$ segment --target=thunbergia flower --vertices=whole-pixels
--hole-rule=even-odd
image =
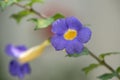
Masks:
[[[17,59],[20,63],[23,63],[30,62],[30,61],[35,59],[42,54],[42,53],[45,49],[46,47],[50,45],[50,41],[49,40],[45,40],[44,42],[39,45],[35,46],[31,47],[33,48],[28,49],[24,46],[15,46],[10,44],[6,46],[6,50],[5,50],[8,55],[13,57]]]
[[[92,33],[90,29],[81,24],[81,23],[77,18],[73,17],[69,17],[65,18],[62,18],[55,21],[52,25],[52,31],[54,34],[54,35],[51,39],[51,43],[53,46],[57,51],[65,49],[65,51],[69,54],[79,53],[82,52],[82,51],[84,47],[84,45],[83,44],[88,42],[89,41],[91,37],[91,33]]]
[[[26,51],[28,49],[24,46],[15,46],[11,44],[10,44],[6,46],[5,50],[8,55],[14,58],[12,59],[14,60],[10,61],[9,66],[9,71],[12,76],[16,76],[21,79],[23,79],[25,75],[26,74],[30,74],[31,71],[30,66],[28,63],[24,63],[23,65],[23,63],[19,63],[17,60],[22,54],[22,53]]]

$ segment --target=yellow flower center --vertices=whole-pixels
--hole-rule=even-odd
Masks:
[[[66,33],[65,31],[64,38],[67,40],[73,40],[77,35],[77,31],[72,29],[68,29]]]

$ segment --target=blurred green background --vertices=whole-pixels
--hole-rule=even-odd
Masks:
[[[107,52],[116,51],[120,51],[120,4],[120,0],[58,0],[45,0],[44,4],[37,4],[33,6],[35,10],[36,10],[47,15],[51,15],[57,12],[61,12],[66,15],[69,16],[75,16],[80,19],[83,24],[91,24],[91,26],[89,26],[91,29],[93,33],[91,40],[86,44],[87,47],[95,53],[95,55],[99,55],[100,53]],[[89,65],[89,64],[94,62],[97,63],[94,59],[89,56],[82,56],[77,58],[73,58],[65,57],[66,53],[62,52],[63,51],[57,52],[52,47],[48,47],[40,57],[30,63],[32,68],[32,73],[24,78],[26,79],[24,80],[99,80],[95,77],[108,71],[105,67],[100,67],[94,70],[87,75],[85,75],[83,71],[81,69],[84,67]],[[26,21],[28,19],[26,18],[19,24],[16,23],[13,19],[9,18],[10,15],[17,12],[22,9],[18,7],[15,6],[7,8],[4,12],[2,10],[0,13],[0,80],[17,80],[17,78],[11,76],[8,72],[8,65],[11,58],[6,55],[4,51],[5,44],[12,43],[16,45],[24,44],[29,48],[31,47],[39,44],[46,39],[47,39],[46,30],[42,30],[34,31],[34,24],[31,23]],[[118,66],[120,65],[120,55],[114,55],[110,57],[105,58],[107,59],[106,60],[114,69]],[[116,80],[116,78],[115,78],[111,80]],[[27,16],[30,17],[32,16]]]

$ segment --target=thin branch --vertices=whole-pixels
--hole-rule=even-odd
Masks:
[[[120,80],[120,77],[118,73],[117,74],[116,71],[104,61],[101,60],[96,56],[89,50],[89,54],[100,63],[101,63],[108,69],[113,73],[116,73],[117,75],[117,78]]]
[[[40,13],[34,10],[33,8],[29,7],[26,6],[18,3],[14,3],[15,5],[25,9],[29,11],[33,12],[41,18],[45,19],[46,17]]]

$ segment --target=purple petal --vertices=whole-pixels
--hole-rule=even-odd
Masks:
[[[10,44],[8,44],[5,49],[6,54],[10,56],[13,56],[12,47],[14,46]]]
[[[83,46],[84,47],[82,43],[76,39],[73,40],[68,42],[65,49],[67,50],[65,51],[69,54],[79,53],[83,50]]]
[[[85,43],[89,41],[91,37],[91,33],[92,33],[90,29],[86,27],[84,27],[84,28],[80,30],[78,34],[78,38],[81,42]]]
[[[52,25],[52,32],[59,35],[65,34],[63,33],[67,30],[67,26],[65,20],[66,19],[59,19],[55,21]]]
[[[16,57],[16,58],[20,56],[22,52],[26,51],[27,50],[25,46],[16,46],[9,44],[8,44],[5,49],[6,52],[9,56]]]
[[[65,48],[66,44],[66,40],[61,36],[58,36],[56,35],[51,38],[51,42],[54,48],[58,51],[59,50],[63,50]]]
[[[23,64],[20,64],[17,74],[20,79],[23,79],[25,75],[26,74],[30,74],[31,70],[29,64],[27,63]]]
[[[27,63],[26,63],[22,65],[21,68],[22,73],[26,74],[30,74],[31,73],[31,69],[29,64]]]
[[[67,17],[66,20],[66,22],[68,26],[70,29],[74,29],[78,31],[82,28],[83,25],[81,23],[77,18],[73,17]]]
[[[20,79],[24,78],[24,75],[21,70],[21,66],[16,60],[12,60],[9,65],[9,71],[12,76],[16,76],[20,78]]]
[[[19,65],[17,61],[13,60],[9,63],[9,71],[12,76],[17,76],[17,72],[19,68]]]
[[[19,68],[17,72],[18,79],[19,78],[22,80],[23,80],[23,79],[25,75],[22,71],[20,65]]]
[[[9,71],[12,76],[16,76],[20,78],[21,79],[23,79],[25,75],[25,74],[29,74],[31,71],[30,67],[28,63],[22,64],[18,63],[16,60],[12,60],[9,65]]]
[[[23,52],[27,50],[27,48],[23,45],[19,45],[21,46],[16,46],[16,48],[22,52],[23,50]]]

